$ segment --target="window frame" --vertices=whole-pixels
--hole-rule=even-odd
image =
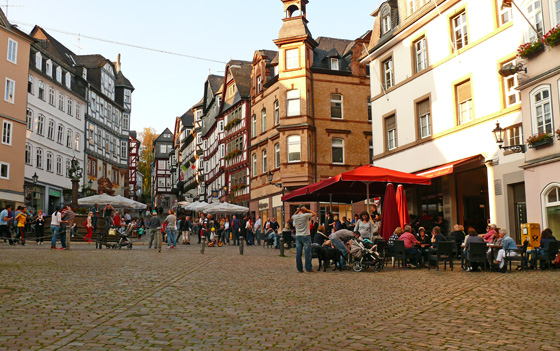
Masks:
[[[295,48],[287,49],[285,51],[285,69],[288,70],[295,70],[301,68],[300,58],[299,47]],[[295,56],[291,57],[290,54],[295,54]]]
[[[28,75],[28,88],[27,90],[29,94],[34,95],[35,81],[34,77],[32,75]]]
[[[10,180],[10,163],[0,161],[0,179],[9,180]],[[2,174],[2,170],[5,166],[6,172],[6,176],[3,176]]]
[[[398,148],[397,120],[396,113],[394,110],[393,112],[389,113],[383,117],[384,139],[384,147],[387,152],[394,150]],[[394,117],[394,128],[389,130],[388,127],[388,120]],[[394,145],[391,144],[391,141],[393,141]]]
[[[267,173],[268,164],[267,155],[267,149],[263,149],[262,152],[262,173],[265,174]]]
[[[279,125],[280,117],[280,108],[279,101],[277,98],[274,103],[274,124],[275,126]]]
[[[1,142],[3,145],[12,146],[13,136],[13,122],[7,120],[3,120],[2,127],[2,138]]]
[[[252,119],[252,131],[251,135],[253,139],[254,138],[257,136],[257,119],[256,114],[253,114]]]
[[[495,0],[495,3],[497,11],[497,22],[498,28],[510,22],[512,22],[513,19],[512,14],[512,7],[509,7],[501,6],[503,0]],[[504,15],[508,15],[508,20],[504,22]]]
[[[288,163],[298,163],[302,162],[302,153],[301,140],[301,136],[299,135],[291,135],[287,137],[286,142],[288,159]],[[299,158],[297,159],[290,159],[290,147],[292,146],[296,146],[296,144],[299,148],[299,152],[292,152],[292,154],[296,154],[299,153]],[[295,141],[297,137],[297,144]]]
[[[31,108],[27,108],[26,113],[26,126],[27,130],[32,132],[33,130],[34,114],[32,109]]]
[[[54,154],[51,152],[47,152],[46,157],[46,171],[52,173],[54,173],[53,172]]]
[[[281,156],[280,151],[280,143],[276,143],[274,146],[275,162],[275,168],[280,168],[281,164],[280,160]]]
[[[39,114],[37,118],[37,128],[36,133],[39,135],[44,136],[45,118],[45,116],[41,114]]]
[[[257,176],[257,157],[256,153],[253,153],[252,156],[252,176],[255,177]]]
[[[261,133],[265,133],[267,129],[266,130],[267,119],[267,115],[266,108],[263,108],[261,111]]]
[[[25,147],[25,151],[24,160],[25,165],[27,165],[31,166],[33,163],[32,161],[33,147],[30,143],[26,143]]]
[[[535,32],[531,26],[527,23],[523,23],[524,29],[524,36],[525,42],[528,42],[536,40],[541,37],[545,34],[544,20],[541,0],[530,0],[532,1],[523,4],[523,9],[528,20],[537,31],[539,31],[538,37]],[[537,2],[539,5],[539,10],[534,10],[536,8],[534,6]],[[533,11],[529,11],[529,7],[533,8]]]
[[[421,72],[428,68],[428,59],[427,40],[426,36],[423,35],[413,41],[412,48],[413,48],[413,52],[414,72],[417,73]],[[418,50],[418,44],[423,42],[423,46]],[[423,60],[419,60],[419,56],[421,56]]]
[[[453,45],[452,46],[452,52],[458,51],[465,47],[469,45],[469,39],[468,22],[466,9],[461,9],[463,10],[457,11],[458,13],[450,17],[451,35]],[[456,23],[456,19],[462,18],[464,15],[464,19],[461,19],[461,22],[458,26]],[[462,32],[460,37],[457,36],[458,32]]]
[[[456,111],[456,125],[458,126],[463,125],[476,119],[474,103],[473,86],[471,77],[458,82],[454,86],[455,107]],[[466,99],[461,101],[459,99],[459,87],[468,82],[470,85],[470,99]],[[462,105],[470,100],[470,104],[468,106],[468,111],[471,119],[465,120],[463,118],[462,108],[461,110]]]
[[[517,73],[507,77],[502,77],[501,81],[503,92],[503,107],[507,108],[517,104],[521,103],[521,91],[517,90],[518,85],[519,87],[518,75]],[[502,69],[505,65],[510,64],[516,65],[516,58],[505,62],[500,65]],[[514,83],[510,88],[508,84],[512,78]],[[515,102],[511,103],[510,101],[510,97],[515,97]]]
[[[39,79],[38,84],[38,98],[41,100],[46,101],[46,87],[43,81]]]
[[[331,141],[331,160],[332,164],[341,165],[343,165],[345,160],[344,149],[344,139],[340,138],[333,138]],[[342,153],[342,160],[340,161],[335,161],[335,147],[337,150],[340,149]],[[340,144],[335,146],[335,142]]]
[[[36,163],[35,161],[36,167],[36,168],[41,169],[43,169],[43,149],[41,148],[36,148],[36,153],[35,151],[36,159]]]
[[[337,58],[330,58],[330,66],[331,70],[336,70],[336,71],[340,70],[340,60]]]
[[[63,145],[64,133],[64,125],[60,124],[57,127],[57,138],[56,140],[58,144]]]
[[[16,81],[10,78],[6,77],[5,80],[5,84],[4,101],[7,102],[11,104],[15,104],[15,103]]]
[[[331,119],[335,119],[339,120],[344,119],[343,104],[343,94],[339,93],[333,93],[330,95],[331,113]],[[339,107],[340,111],[340,116],[335,116],[334,113]]]
[[[17,65],[18,51],[18,42],[12,39],[13,38],[8,38],[7,53],[7,61]]]
[[[549,104],[550,123],[546,123],[545,119],[546,115],[543,107],[543,132],[547,131],[546,125],[550,124],[550,133],[554,134],[554,118],[553,111],[552,90],[550,85],[546,84],[545,85],[541,85],[534,89],[530,94],[531,121],[532,131],[533,136],[542,132],[539,132],[539,128],[537,120],[538,117],[537,112],[537,108],[544,105]],[[541,100],[537,103],[534,102],[534,98],[535,98],[537,94],[544,92],[544,91],[548,91],[548,97],[545,102]]]
[[[299,89],[292,89],[286,91],[286,103],[287,111],[286,116],[289,117],[296,117],[301,116],[301,93]],[[297,99],[295,96],[295,92],[297,92]],[[291,98],[290,95],[294,95]],[[296,112],[297,109],[297,114]]]
[[[431,137],[433,134],[433,126],[432,105],[431,94],[427,94],[414,100],[415,113],[416,139],[420,140]],[[422,118],[427,116],[428,121],[427,125],[428,129],[428,134],[424,135],[422,132],[423,127]],[[427,102],[428,106],[427,113],[421,113],[420,108],[422,103]]]
[[[385,90],[388,90],[394,86],[394,70],[393,57],[392,55],[388,57],[381,61],[381,69],[383,82],[383,86]],[[390,63],[390,67],[387,66],[387,63]]]

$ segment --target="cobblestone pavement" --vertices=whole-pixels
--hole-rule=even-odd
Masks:
[[[27,247],[12,247],[0,243],[0,350],[372,350],[560,350],[558,307],[560,287],[560,271],[497,273],[468,273],[461,271],[410,270],[388,267],[380,273],[351,271],[301,274],[295,270],[294,250],[289,250],[286,258],[278,257],[278,251],[259,247],[246,248],[243,256],[239,255],[236,247],[210,248],[201,256],[198,246],[184,246],[159,253],[144,246],[136,246],[131,250],[95,250],[92,245],[76,244],[70,251],[56,250],[30,243]]]

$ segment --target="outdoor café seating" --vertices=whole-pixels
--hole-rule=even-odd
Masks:
[[[543,267],[543,262],[544,262],[548,265],[548,269],[551,270],[552,268],[552,263],[554,260],[559,251],[559,242],[557,241],[550,241],[548,245],[548,249],[545,255],[538,255],[536,259],[540,261],[541,267]]]
[[[471,243],[467,254],[466,261],[464,264],[465,267],[472,267],[472,263],[479,263],[484,271],[486,270],[487,256],[487,243],[475,243]]]
[[[522,270],[525,270],[525,257],[527,250],[528,245],[529,241],[525,241],[522,247],[517,249],[517,250],[510,249],[506,249],[506,256],[504,257],[506,266],[508,263],[509,265],[509,269],[511,272],[512,268],[511,262],[515,261],[520,262],[522,266],[520,266]],[[512,251],[517,253],[517,255],[511,255]]]
[[[429,269],[431,269],[431,262],[434,261],[436,262],[436,268],[439,272],[439,267],[440,261],[444,261],[444,270],[446,270],[447,262],[449,262],[450,269],[453,271],[453,256],[454,256],[453,252],[454,242],[450,241],[442,241],[438,243],[436,255],[430,255],[430,263],[428,266]]]

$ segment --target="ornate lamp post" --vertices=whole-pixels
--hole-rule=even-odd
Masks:
[[[36,213],[37,211],[37,202],[35,198],[36,190],[36,186],[39,177],[37,176],[36,171],[32,177],[33,186],[32,201],[33,199],[32,204],[35,211]]]
[[[493,132],[496,143],[499,144],[499,148],[501,149],[510,151],[516,153],[524,153],[526,152],[526,148],[525,144],[517,145],[512,145],[504,146],[503,147],[505,130],[504,129],[500,127],[499,122],[496,123],[496,128],[491,132]]]

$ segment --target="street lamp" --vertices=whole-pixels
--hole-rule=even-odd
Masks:
[[[32,180],[33,184],[37,184],[38,180],[38,175],[37,177],[36,171],[32,177]]]
[[[526,66],[524,69],[522,62],[515,65],[511,63],[505,65],[497,72],[503,77],[508,77],[517,73],[521,71],[523,71],[527,74],[527,70]]]
[[[504,146],[503,147],[505,130],[504,129],[500,127],[499,122],[496,123],[496,128],[491,132],[493,132],[496,143],[499,144],[499,148],[504,150],[508,150],[515,153],[525,153],[526,151],[526,147],[524,144],[518,145],[512,145]]]
[[[35,173],[32,177],[33,186],[32,201],[32,206],[33,204],[33,200],[35,200],[35,204],[34,209],[36,210],[37,207],[35,195],[36,193],[36,185],[38,181],[38,176],[35,171]]]

